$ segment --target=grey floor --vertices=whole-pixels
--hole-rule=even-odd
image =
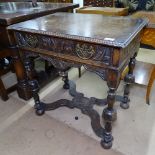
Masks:
[[[80,111],[76,109],[72,110],[65,108],[61,108],[57,110],[48,112],[44,116],[40,117],[36,116],[31,106],[34,104],[32,100],[26,102],[18,98],[16,92],[12,93],[9,101],[5,102],[0,101],[0,155],[18,155],[22,154],[35,155],[58,155],[62,154],[71,155],[80,155],[78,154],[87,155],[98,155],[102,154],[109,155],[122,155],[120,154],[129,155],[155,155],[155,117],[154,113],[155,105],[155,84],[154,84],[151,96],[151,106],[146,105],[145,100],[146,86],[132,85],[130,97],[131,98],[130,107],[128,110],[124,110],[119,107],[119,103],[114,104],[117,110],[118,116],[117,121],[113,123],[113,132],[114,140],[112,149],[107,151],[101,148],[99,143],[100,139],[95,136],[90,126],[90,121],[88,117],[84,115],[82,115]],[[107,88],[106,83],[93,73],[83,71],[82,78],[79,79],[77,69],[72,69],[69,73],[69,78],[73,80],[77,83],[77,89],[82,92],[88,97],[93,96],[100,98],[106,97]],[[70,98],[67,92],[62,89],[62,82],[60,77],[45,87],[40,93],[41,99],[47,102],[56,100],[59,98]],[[155,63],[155,51],[141,49],[138,56],[138,60]],[[122,94],[124,85],[122,81],[118,90],[118,94]],[[100,114],[104,107],[96,107],[95,108]],[[80,119],[74,120],[76,115]]]

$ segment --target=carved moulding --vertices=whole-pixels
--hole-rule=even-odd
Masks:
[[[67,68],[72,67],[76,67],[78,68],[82,66],[82,65],[77,64],[73,63],[70,63],[65,61],[59,60],[46,56],[39,54],[39,56],[45,60],[49,61],[54,67],[60,70],[67,70]],[[104,80],[106,80],[106,73],[105,73],[106,71],[102,69],[94,69],[86,65],[83,65],[86,70],[90,71],[95,73]]]
[[[112,63],[111,56],[114,50],[112,47],[105,46],[97,44],[95,44],[93,45],[85,42],[81,42],[73,40],[65,40],[67,39],[53,37],[34,34],[29,34],[22,32],[15,32],[17,40],[19,46],[22,47],[27,48],[25,47],[31,48],[35,48],[44,50],[48,50],[50,52],[59,53],[77,57],[84,60],[92,60],[96,62],[97,63],[109,65],[113,64]]]
[[[54,67],[60,70],[65,70],[73,65],[69,64],[71,63],[66,62],[61,60],[61,62],[59,59],[59,61],[53,58],[39,54],[39,55],[42,59],[46,60],[51,63]]]
[[[106,70],[102,69],[96,68],[95,69],[87,65],[82,65],[68,62],[60,60],[58,60],[54,58],[44,55],[32,52],[27,51],[23,53],[24,58],[35,57],[39,56],[41,58],[49,62],[56,68],[59,70],[64,70],[64,71],[71,67],[80,68],[78,67],[84,66],[85,69],[91,72],[93,72],[98,75],[98,76],[104,80],[106,80]]]
[[[47,56],[39,55],[40,57],[52,63],[52,65],[56,68],[60,70],[65,70],[70,67],[76,67],[78,68],[82,66],[82,65],[77,64],[75,64],[67,62],[61,60],[57,60],[53,58]],[[86,70],[90,71],[95,73],[104,80],[106,80],[106,72],[105,74],[106,70],[100,69],[94,69],[86,65],[83,65],[84,67]]]
[[[95,53],[95,50],[93,46],[88,46],[87,44],[83,44],[81,45],[78,43],[75,48],[75,52],[77,53],[78,57],[80,57],[82,59],[86,59],[86,60],[91,58]]]
[[[86,65],[84,65],[84,68],[89,71],[92,72],[93,72],[98,75],[98,76],[104,80],[106,80],[106,74],[107,76],[106,71],[107,70],[101,69],[97,69],[99,68],[94,69]]]

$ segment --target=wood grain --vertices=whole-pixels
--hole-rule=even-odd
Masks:
[[[124,16],[128,15],[128,8],[121,8],[107,7],[96,7],[86,6],[84,7],[83,7],[76,9],[76,13],[91,14],[98,14],[114,16]]]

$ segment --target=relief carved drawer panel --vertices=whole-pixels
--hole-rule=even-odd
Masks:
[[[37,48],[38,49],[49,51],[48,53],[50,53],[58,56],[67,56],[76,59],[80,58],[80,61],[92,61],[100,65],[110,65],[112,64],[111,59],[111,54],[112,54],[114,49],[112,47],[108,47],[101,45],[93,44],[95,45],[93,45],[89,43],[66,39],[54,37],[44,36],[43,35],[41,36],[36,34],[32,34],[22,33],[16,32],[16,36],[17,40],[19,46],[24,48],[33,49]]]

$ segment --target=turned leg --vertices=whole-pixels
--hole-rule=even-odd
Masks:
[[[51,64],[49,64],[49,62],[45,60],[45,72],[48,74],[50,74],[53,69],[54,71],[55,67]]]
[[[105,122],[105,131],[104,136],[101,142],[102,147],[106,149],[108,149],[112,147],[112,143],[113,139],[112,134],[112,122],[116,120],[117,118],[117,113],[115,109],[114,110],[113,106],[115,102],[116,93],[115,95],[115,93],[116,89],[114,88],[109,88],[108,96],[107,97],[107,101],[108,107],[103,110],[103,112],[102,116]]]
[[[134,84],[135,78],[133,74],[133,72],[135,65],[136,60],[134,56],[133,58],[130,59],[129,66],[129,71],[127,75],[125,76],[124,80],[126,84],[125,85],[123,99],[121,103],[120,104],[121,108],[126,109],[130,108],[129,107],[129,103],[130,99],[129,100],[130,86],[133,82]]]
[[[81,67],[78,67],[79,77],[80,79],[81,77]]]
[[[45,108],[44,104],[40,101],[38,93],[39,91],[39,85],[37,79],[36,81],[37,76],[35,75],[37,75],[35,70],[34,68],[34,64],[33,60],[28,57],[24,59],[24,65],[26,72],[26,74],[29,86],[29,90],[28,90],[31,94],[35,102],[34,108],[36,109],[36,114],[39,116],[43,115],[45,112]]]
[[[39,115],[39,116],[44,114],[45,110],[44,104],[40,101],[38,93],[39,91],[39,85],[37,80],[36,79],[36,72],[34,68],[34,64],[32,60],[30,58],[26,58],[24,61],[24,64],[27,76],[29,87],[29,91],[32,95],[32,98],[33,96],[35,102],[35,106],[34,106],[36,110],[36,114]]]
[[[102,147],[106,149],[110,149],[112,146],[113,137],[112,134],[112,122],[116,120],[117,118],[117,113],[115,109],[114,108],[114,104],[116,100],[116,91],[118,87],[120,82],[120,78],[121,76],[120,72],[118,72],[114,70],[108,70],[107,79],[107,84],[109,89],[107,97],[107,107],[103,110],[102,117],[104,121],[105,126],[104,129],[105,130],[104,133],[103,137],[101,141],[101,143]]]
[[[45,112],[45,105],[40,101],[38,93],[39,91],[39,85],[37,80],[31,80],[30,79],[29,84],[32,94],[33,98],[35,102],[35,106],[34,107],[36,110],[36,114],[39,116],[43,115]]]
[[[29,88],[28,83],[26,78],[26,74],[25,71],[24,66],[20,58],[19,53],[16,46],[11,46],[10,49],[11,50],[13,54],[12,59],[13,57],[13,62],[14,68],[17,78],[18,83],[17,84],[17,92],[19,97],[25,100],[27,100],[31,98],[31,94],[28,90]]]
[[[65,89],[69,89],[69,85],[68,72],[66,71],[59,71],[59,75],[63,78],[62,79],[64,82],[63,88]]]
[[[32,59],[28,58],[24,59],[24,66],[26,71],[26,75],[28,79],[28,80],[37,79],[37,75],[36,71],[34,67],[34,61]]]

